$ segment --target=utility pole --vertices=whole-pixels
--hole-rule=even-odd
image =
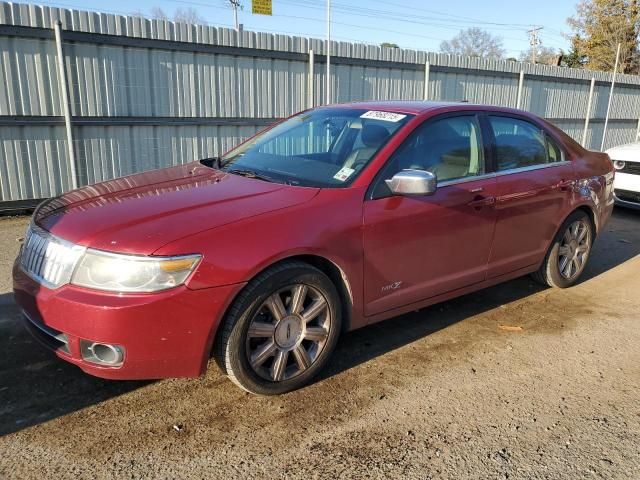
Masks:
[[[241,8],[242,6],[240,2],[240,0],[229,0],[229,2],[232,7],[234,14],[234,22],[235,30],[239,32],[238,12],[238,8],[240,7]]]
[[[331,104],[331,96],[330,73],[330,60],[331,38],[331,0],[327,0],[326,7],[326,104]]]
[[[544,28],[542,27],[535,27],[530,30],[526,31],[529,35],[530,39],[531,51],[532,63],[536,63],[537,46],[541,44],[541,41],[538,36],[538,32]]]

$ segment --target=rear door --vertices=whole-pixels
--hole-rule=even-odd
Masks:
[[[373,315],[485,280],[495,220],[494,201],[496,180],[494,175],[486,173],[486,155],[478,116],[470,114],[432,118],[419,126],[398,149],[381,172],[364,204],[364,267],[365,315]],[[438,176],[438,188],[433,196],[393,196],[383,181],[403,169],[421,169],[433,172]]]
[[[568,213],[574,182],[574,174],[571,162],[565,159],[565,155],[559,145],[542,127],[522,117],[499,114],[487,116],[487,124],[493,139],[495,166],[497,177],[497,191],[495,207],[497,216],[494,242],[489,262],[488,277],[494,277],[530,267],[541,261],[560,223]]]

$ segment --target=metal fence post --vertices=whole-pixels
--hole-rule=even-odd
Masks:
[[[602,140],[601,147],[600,151],[604,151],[607,129],[612,102],[614,89],[616,78],[620,52],[621,45],[622,44],[618,43],[613,74],[612,78],[607,108],[603,130]]]
[[[60,90],[62,98],[62,103],[68,148],[70,176],[71,176],[71,185],[74,190],[78,187],[77,173],[75,151],[73,137],[72,122],[65,63],[62,45],[62,40],[61,21],[55,21],[54,27],[59,74]]]
[[[430,62],[426,60],[425,65],[425,70],[424,87],[424,91],[423,98],[425,101],[428,100],[429,94],[430,66]]]
[[[583,133],[581,145],[586,149],[586,142],[588,131],[589,124],[591,113],[592,101],[594,92],[595,82],[595,77],[592,77],[590,85],[589,95],[588,100]]]
[[[519,76],[518,88],[517,95],[516,108],[519,109],[521,108],[522,98],[523,89],[524,77],[524,72],[525,71],[521,70]]]
[[[314,50],[309,50],[309,66],[308,89],[308,108],[313,108],[314,106]]]
[[[326,104],[332,104],[331,78],[331,69],[330,65],[331,59],[331,0],[327,0],[326,11],[326,60]]]

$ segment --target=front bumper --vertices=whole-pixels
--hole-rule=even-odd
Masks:
[[[614,183],[614,195],[616,205],[623,206],[623,207],[640,209],[640,175],[626,173],[616,172]]]
[[[184,286],[153,294],[110,294],[68,285],[52,290],[42,286],[27,276],[18,266],[14,264],[13,275],[15,300],[25,313],[25,324],[36,337],[59,357],[78,366],[84,371],[95,376],[112,379],[154,379],[172,377],[191,377],[200,375],[205,371],[216,330],[229,304],[244,284],[239,284],[193,291]],[[124,363],[119,367],[102,366],[83,360],[80,351],[80,339],[125,346]]]

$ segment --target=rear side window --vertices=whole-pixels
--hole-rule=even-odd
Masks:
[[[489,116],[489,121],[495,138],[497,170],[501,171],[540,165],[562,161],[563,157],[561,149],[549,137],[543,129],[527,121],[511,117]]]

